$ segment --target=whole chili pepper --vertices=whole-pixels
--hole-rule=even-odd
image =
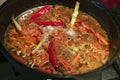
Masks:
[[[48,49],[50,61],[54,68],[56,69],[60,66],[56,63],[54,56],[54,54],[52,50],[53,44],[53,39],[49,44]]]
[[[31,22],[35,20],[37,18],[43,14],[47,13],[50,9],[50,6],[45,6],[41,8],[36,12],[35,12],[31,18],[30,19]]]
[[[64,24],[61,22],[36,22],[36,24],[41,25],[50,26],[48,25],[53,26],[62,26]]]

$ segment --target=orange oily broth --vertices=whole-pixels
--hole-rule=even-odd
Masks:
[[[27,66],[31,68],[36,69],[43,72],[51,74],[61,74],[61,72],[54,69],[54,68],[51,64],[49,58],[48,47],[49,43],[51,40],[51,38],[54,38],[53,47],[55,60],[62,70],[62,74],[66,74],[70,75],[81,74],[89,72],[98,68],[105,64],[107,62],[109,54],[109,42],[106,46],[102,40],[103,38],[107,43],[108,41],[108,37],[106,33],[101,27],[101,26],[94,18],[87,14],[80,11],[74,26],[74,30],[76,34],[74,37],[70,36],[66,34],[66,30],[68,30],[67,24],[68,25],[69,24],[73,10],[67,7],[60,6],[59,9],[54,9],[53,7],[50,11],[36,19],[35,21],[53,21],[51,22],[60,21],[64,23],[64,26],[54,27],[53,26],[54,30],[47,39],[37,51],[33,54],[31,53],[34,49],[42,39],[43,39],[46,32],[43,31],[43,27],[44,28],[49,26],[43,26],[35,24],[37,23],[31,22],[29,20],[34,13],[34,12],[38,10],[38,8],[35,8],[24,12],[16,18],[17,22],[22,26],[22,32],[20,33],[18,32],[13,24],[10,24],[6,32],[5,37],[5,44],[6,48],[15,59]],[[98,39],[100,38],[94,34],[99,33],[101,37],[102,35],[102,39]]]

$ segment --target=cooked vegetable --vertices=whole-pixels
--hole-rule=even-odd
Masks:
[[[71,63],[72,65],[76,64],[78,60],[80,57],[80,52],[78,52],[74,59],[73,59]]]
[[[13,15],[12,17],[12,20],[17,30],[20,31],[22,30],[22,28],[15,19]]]
[[[79,7],[80,3],[78,2],[76,2],[76,3],[73,14],[72,13],[72,18],[69,26],[71,27],[69,28],[73,28],[78,14],[79,12]]]
[[[54,56],[53,50],[52,49],[53,45],[53,41],[54,40],[50,41],[48,48],[49,55],[50,61],[54,68],[56,69],[60,66],[56,63]]]
[[[79,7],[80,3],[78,2],[77,1],[74,9],[74,12],[73,12],[71,21],[68,26],[70,29],[66,30],[66,34],[70,36],[73,36],[74,37],[76,33],[75,32],[72,28],[74,28],[74,26],[77,16],[79,12]]]
[[[103,38],[105,37],[103,37],[98,33],[96,32],[95,34],[97,38],[101,40],[104,44],[105,45],[109,45],[109,43]]]
[[[60,63],[63,68],[68,71],[74,70],[74,68],[69,64],[58,56],[57,55],[57,59]]]
[[[83,23],[82,22],[82,26],[86,28],[88,30],[89,30],[94,33],[94,35],[104,43],[104,45],[109,45],[108,41],[105,40],[104,37],[103,37],[97,32],[96,32],[88,26]],[[97,22],[95,25],[98,24]],[[93,23],[92,22],[92,24],[93,24]]]
[[[45,6],[41,8],[36,12],[34,13],[30,20],[32,22],[33,21],[42,15],[46,13],[50,10],[50,6]]]
[[[34,54],[38,49],[39,51],[39,49],[46,40],[48,38],[49,34],[48,32],[44,37],[35,48],[32,52]]]
[[[17,59],[19,62],[24,63],[26,62],[26,60],[22,58],[15,54],[12,54],[13,58]]]

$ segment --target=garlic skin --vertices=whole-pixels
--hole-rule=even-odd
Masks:
[[[56,29],[52,26],[47,26],[42,29],[43,33],[46,33],[54,31]]]
[[[74,37],[76,34],[74,30],[72,29],[67,29],[65,32],[66,34],[72,37]]]

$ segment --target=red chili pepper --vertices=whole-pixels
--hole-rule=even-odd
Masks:
[[[64,24],[61,22],[36,22],[36,24],[41,25],[50,26],[48,25],[53,26],[62,26]]]
[[[54,54],[52,50],[53,44],[53,39],[49,44],[48,50],[49,54],[50,61],[53,66],[55,69],[59,67],[59,66],[56,62],[54,56]]]
[[[47,13],[50,9],[50,6],[45,6],[41,8],[35,13],[33,15],[30,19],[31,22],[35,20],[37,18],[43,14]]]

